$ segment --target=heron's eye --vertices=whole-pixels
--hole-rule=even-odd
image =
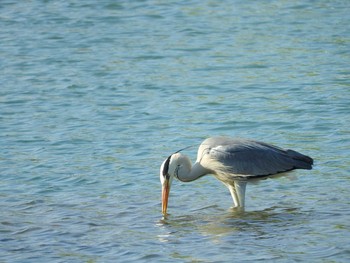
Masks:
[[[170,160],[171,158],[171,154],[167,159],[164,164],[163,171],[162,170],[163,177],[165,177],[169,178],[169,172],[168,174]]]

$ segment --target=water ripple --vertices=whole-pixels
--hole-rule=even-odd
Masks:
[[[0,149],[0,249],[3,262],[104,262],[125,261],[147,262],[151,260],[168,262],[295,261],[317,262],[322,261],[347,262],[349,258],[348,187],[350,136],[348,131],[349,117],[349,3],[345,1],[303,3],[272,1],[243,2],[217,1],[165,2],[153,1],[96,2],[12,1],[2,2],[0,23],[1,29]],[[190,185],[174,181],[169,206],[170,216],[162,218],[160,201],[159,166],[162,160],[177,149],[198,144],[206,137],[214,135],[248,137],[299,150],[315,157],[314,170],[295,173],[294,180],[282,179],[268,180],[248,188],[246,213],[229,209],[232,203],[228,190],[212,177],[204,177]],[[196,147],[183,151],[195,161]]]

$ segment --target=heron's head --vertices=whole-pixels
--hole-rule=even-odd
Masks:
[[[184,155],[180,153],[174,153],[164,160],[160,168],[160,181],[162,185],[162,212],[165,216],[167,211],[168,201],[169,195],[172,182],[174,177],[178,178],[180,181],[179,175],[183,171],[187,171],[191,169],[191,163],[189,159]]]
[[[160,181],[162,185],[162,212],[165,216],[166,214],[168,202],[168,199],[170,191],[170,189],[174,175],[174,173],[170,173],[169,168],[172,157],[172,155],[171,155],[166,159],[164,160],[160,168]]]

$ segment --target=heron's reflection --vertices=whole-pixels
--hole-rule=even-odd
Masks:
[[[162,234],[158,235],[159,240],[163,242],[173,242],[187,235],[192,235],[195,233],[211,238],[213,242],[218,242],[226,236],[235,235],[248,235],[258,239],[270,238],[277,234],[275,229],[298,224],[305,222],[305,214],[300,212],[300,208],[281,208],[276,206],[259,211],[244,211],[233,208],[226,210],[215,206],[206,207],[192,212],[191,214],[175,216],[169,215],[160,219],[156,225],[162,229]]]

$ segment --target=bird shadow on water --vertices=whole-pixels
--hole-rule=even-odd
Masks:
[[[192,211],[190,214],[182,215],[167,215],[162,217],[156,225],[166,231],[166,235],[161,237],[161,241],[171,241],[172,237],[195,233],[205,236],[209,236],[216,239],[231,235],[248,235],[258,239],[271,238],[279,232],[275,229],[283,229],[303,224],[308,221],[307,216],[298,208],[282,208],[277,206],[258,211],[244,211],[231,208],[225,210],[214,205]]]

